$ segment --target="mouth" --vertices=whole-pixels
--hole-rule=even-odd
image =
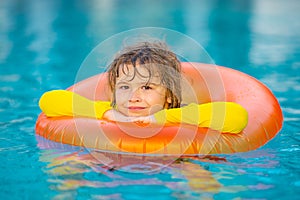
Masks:
[[[131,106],[127,107],[128,110],[133,111],[140,111],[145,109],[147,107],[137,106]]]

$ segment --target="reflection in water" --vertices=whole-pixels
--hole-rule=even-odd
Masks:
[[[26,1],[26,9],[30,10],[27,17],[28,25],[27,29],[25,30],[27,35],[32,36],[35,38],[31,43],[28,48],[32,51],[36,53],[34,64],[42,64],[46,63],[50,61],[50,51],[53,47],[56,39],[56,34],[53,28],[53,23],[56,17],[54,1],[38,1],[32,0],[34,1]]]
[[[0,27],[0,39],[1,43],[0,48],[0,64],[5,61],[11,50],[12,46],[13,45],[8,36],[8,34],[11,30],[12,26],[12,22],[11,15],[8,13],[11,12],[7,9],[4,9],[9,6],[7,5],[1,6],[0,4],[0,22],[1,20]],[[3,4],[7,4],[6,0],[5,2],[4,0]]]
[[[66,145],[58,144],[37,136],[41,150],[40,161],[48,164],[44,171],[48,176],[48,180],[51,184],[51,189],[69,193],[76,196],[77,190],[88,187],[89,189],[96,188],[107,191],[111,195],[123,196],[117,192],[122,191],[124,187],[134,194],[139,192],[129,188],[145,186],[149,187],[148,192],[153,187],[157,187],[161,190],[166,190],[176,197],[180,197],[184,196],[193,198],[204,193],[209,196],[219,192],[222,186],[212,175],[212,173],[205,169],[203,169],[199,163],[193,163],[193,158],[182,158],[178,159],[170,156],[144,156],[123,154],[123,155],[112,153],[96,151],[89,151]],[[61,197],[65,197],[66,193]]]
[[[100,1],[96,0],[92,0],[90,1],[89,1],[87,6],[89,12],[87,12],[89,18],[88,23],[86,29],[88,35],[92,35],[94,39],[96,44],[102,40],[106,37],[107,38],[111,36],[112,35],[108,35],[104,36],[103,33],[109,33],[113,34],[117,33],[117,29],[114,16],[113,18],[111,13],[117,14],[116,3],[115,1],[108,0]]]
[[[211,36],[209,40],[208,52],[215,52],[211,56],[215,60],[217,65],[220,65],[234,68],[243,71],[247,65],[249,61],[248,53],[251,46],[249,22],[251,15],[247,14],[252,10],[252,1],[229,1],[215,0],[213,4],[209,13],[209,16],[207,21]]]
[[[294,4],[289,4],[278,1],[267,0],[269,1],[254,1],[253,6],[254,6],[253,11],[254,12],[251,19],[251,31],[253,34],[251,48],[249,52],[251,61],[258,66],[265,65],[271,66],[275,67],[282,63],[285,63],[289,58],[293,56],[296,51],[300,50],[295,48],[298,46],[297,39],[299,43],[300,25],[299,20],[295,20],[299,14],[300,4],[294,0]],[[273,37],[272,41],[269,37]]]

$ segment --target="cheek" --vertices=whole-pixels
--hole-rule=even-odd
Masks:
[[[148,114],[149,115],[151,115],[160,111],[164,109],[165,108],[161,105],[157,105],[153,106],[149,109]]]
[[[161,93],[151,93],[153,94],[149,94],[148,98],[147,98],[149,103],[153,105],[157,105],[164,106],[165,102],[165,95]]]
[[[116,104],[119,104],[127,100],[128,98],[128,96],[127,98],[128,94],[124,92],[118,91],[116,91],[115,94],[115,100]]]

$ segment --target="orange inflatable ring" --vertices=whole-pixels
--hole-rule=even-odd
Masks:
[[[155,125],[150,125],[143,127],[136,124],[126,123],[117,123],[94,119],[75,117],[63,117],[47,118],[42,112],[39,116],[36,123],[36,133],[50,140],[61,143],[113,152],[146,154],[181,155],[212,154],[222,154],[251,151],[258,148],[265,144],[277,134],[282,126],[283,118],[281,109],[277,100],[268,88],[260,82],[254,78],[241,72],[228,68],[213,65],[197,63],[182,63],[182,69],[184,76],[195,92],[196,96],[192,97],[192,93],[187,90],[183,89],[184,102],[197,101],[197,104],[214,101],[226,101],[239,103],[247,110],[249,119],[247,127],[240,134],[223,133],[205,128],[200,128],[189,125],[184,125],[159,127]],[[107,74],[103,73],[84,80],[74,85],[68,89],[94,100],[110,100],[110,91],[107,82]]]

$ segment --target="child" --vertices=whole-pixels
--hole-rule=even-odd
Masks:
[[[58,90],[47,92],[41,97],[39,104],[41,109],[48,117],[61,116],[75,116],[94,117],[113,121],[130,122],[153,123],[163,124],[170,123],[185,123],[197,125],[201,127],[207,127],[224,132],[239,133],[246,127],[248,118],[247,112],[243,107],[235,103],[229,102],[213,102],[199,105],[194,103],[181,107],[181,76],[180,63],[175,54],[169,50],[165,44],[161,42],[144,42],[126,48],[117,55],[111,64],[108,69],[109,82],[113,95],[112,102],[107,102],[99,101],[95,102],[70,91]]]

